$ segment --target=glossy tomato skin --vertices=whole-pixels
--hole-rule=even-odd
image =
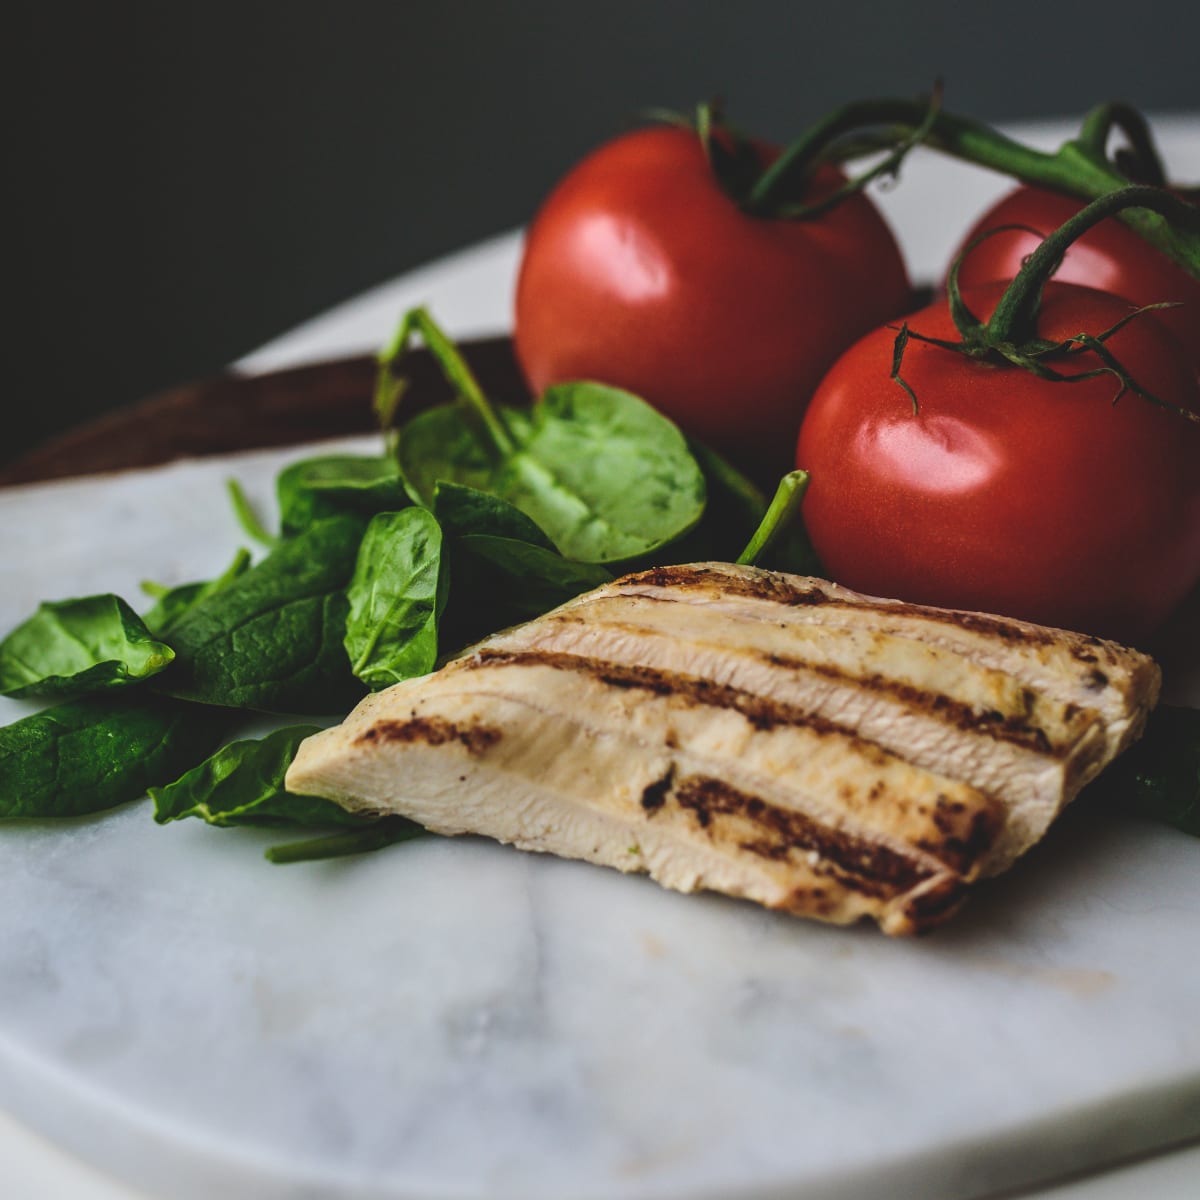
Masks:
[[[797,463],[813,473],[803,512],[816,549],[832,578],[860,591],[921,603],[999,613],[1139,644],[1144,642],[1200,578],[1200,427],[1129,392],[1113,405],[1116,383],[1109,375],[1080,383],[1049,383],[1014,367],[981,364],[944,349],[909,341],[901,372],[919,399],[916,414],[909,396],[890,378],[895,331],[884,327],[861,340],[835,364],[812,399],[798,439]],[[1153,322],[1137,319],[1108,342],[1141,385],[1167,400],[1200,412],[1196,380],[1169,336]],[[1120,299],[1089,289],[1051,283],[1046,287],[1040,333],[1055,338],[1110,326],[1126,307]],[[908,318],[909,328],[929,336],[956,338],[944,301]],[[986,318],[1003,289],[997,285],[964,293],[974,312]],[[1091,365],[1083,354],[1070,365],[1075,370]]]
[[[868,198],[856,195],[818,219],[801,221],[748,217],[717,185],[695,132],[673,127],[649,127],[618,138],[584,158],[555,188],[529,229],[518,279],[514,333],[517,357],[535,394],[556,381],[587,378],[618,385],[643,396],[691,433],[762,476],[786,470],[805,402],[831,361],[864,331],[910,308],[911,289],[894,237]],[[814,196],[836,187],[842,177],[829,168],[816,181]]]
[[[1200,281],[1148,245],[1119,219],[1111,218],[1100,223],[1070,246],[1054,279],[1091,287],[1124,297],[1138,306],[1170,301],[1179,307],[1156,311],[1153,316],[1173,333],[1200,373]],[[987,230],[1010,224],[1024,225],[1047,235],[1084,207],[1083,201],[1060,193],[1024,185],[1005,196],[979,220],[963,240],[961,252]],[[1041,241],[1034,232],[1019,229],[999,232],[969,249],[960,269],[960,283],[967,288],[1015,277],[1025,259]]]

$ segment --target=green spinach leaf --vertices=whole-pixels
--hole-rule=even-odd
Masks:
[[[249,568],[251,560],[250,552],[243,548],[238,551],[229,567],[218,577],[212,580],[196,582],[169,587],[147,582],[142,583],[142,590],[157,598],[155,604],[141,616],[149,631],[157,635],[166,635],[174,622],[199,602],[220,591]]]
[[[286,864],[329,859],[374,851],[424,835],[426,831],[420,826],[400,816],[388,815],[363,828],[284,844],[269,848],[265,852],[265,857],[274,864]]]
[[[281,729],[261,739],[248,739],[230,743],[168,786],[149,789],[155,804],[155,818],[160,824],[193,816],[219,827],[249,826],[344,827],[337,832],[268,848],[264,855],[272,862],[287,863],[330,858],[375,850],[425,833],[421,827],[397,815],[378,818],[351,813],[327,799],[290,793],[285,788],[286,773],[302,740],[320,729],[316,726],[295,726]]]
[[[647,554],[685,534],[701,518],[705,501],[704,478],[677,428],[639,398],[615,388],[584,382],[551,387],[532,409],[502,408],[495,410],[512,437],[512,451],[498,455],[472,410],[462,403],[430,410],[414,418],[401,430],[398,451],[402,472],[423,502],[432,505],[436,484],[443,479],[494,494],[522,511],[542,529],[566,558],[603,564]]]
[[[318,520],[347,512],[369,517],[381,512],[398,510],[410,503],[397,463],[390,457],[333,455],[304,460],[290,465],[279,474],[276,483],[282,533],[286,538],[301,532]]]
[[[140,681],[162,671],[175,658],[172,648],[158,641],[128,604],[115,595],[107,594],[42,604],[34,615],[11,632],[0,644],[0,692],[11,697],[70,697]]]
[[[612,580],[612,574],[603,566],[565,559],[533,521],[508,502],[466,486],[440,481],[435,487],[434,510],[445,535],[454,584],[443,625],[443,645],[461,646],[508,625],[536,617],[575,596]]]
[[[301,534],[280,543],[265,559],[184,613],[171,628],[176,661],[153,685],[167,694],[204,703],[282,713],[322,713],[343,711],[361,697],[362,687],[350,671],[342,644],[348,607],[344,590],[353,572],[364,525],[360,517],[342,516],[319,521]]]
[[[213,825],[225,827],[250,824],[342,825],[359,826],[369,823],[370,819],[351,814],[331,800],[287,793],[283,780],[302,739],[320,731],[318,726],[301,725],[281,729],[261,739],[246,739],[230,743],[168,785],[149,789],[155,804],[155,821],[163,823],[195,816]]]
[[[454,585],[447,611],[447,639],[460,646],[507,626],[536,618],[578,595],[613,580],[613,575],[601,565],[569,561],[554,551],[520,541],[487,535],[467,535],[453,540],[450,549]]]
[[[423,308],[407,312],[391,345],[382,356],[375,403],[385,427],[393,420],[402,392],[400,367],[411,339],[419,333],[462,398],[458,403],[427,411],[410,420],[399,433],[396,455],[411,494],[431,508],[439,480],[461,484],[506,500],[532,519],[567,558],[588,562],[617,562],[646,554],[681,537],[700,520],[705,500],[705,480],[679,429],[640,398],[617,388],[587,381],[554,385],[530,408],[497,408],[487,400],[462,356]]]
[[[414,507],[373,516],[359,549],[354,574],[347,591],[349,610],[343,642],[354,674],[374,691],[431,671],[438,657],[438,622],[447,599],[448,573],[440,525],[431,511],[420,507]]]
[[[435,484],[432,509],[444,532],[450,536],[477,534],[516,540],[556,552],[553,543],[534,521],[513,505],[484,491],[442,480]]]
[[[72,817],[104,810],[142,796],[148,788],[169,781],[207,755],[227,731],[230,718],[225,711],[189,705],[138,692],[91,697],[62,704],[0,728],[0,818]]]

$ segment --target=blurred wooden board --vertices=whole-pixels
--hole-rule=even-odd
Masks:
[[[362,355],[252,376],[229,373],[167,390],[138,403],[111,412],[51,440],[0,467],[0,487],[158,465],[178,459],[313,442],[371,431],[375,426],[371,403],[376,367],[374,358]],[[528,395],[507,336],[462,343],[461,349],[487,392],[511,400]],[[403,403],[406,413],[449,400],[452,392],[427,350],[414,351],[406,367],[411,382]]]

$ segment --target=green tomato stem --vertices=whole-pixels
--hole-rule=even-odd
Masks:
[[[1161,187],[1166,185],[1165,170],[1150,128],[1142,114],[1131,106],[1116,101],[1095,106],[1085,117],[1077,141],[1094,155],[1104,159],[1107,155],[1107,144],[1112,131],[1117,128],[1127,137],[1137,171],[1137,182]]]
[[[768,508],[746,547],[736,560],[739,565],[753,565],[765,554],[790,524],[798,512],[809,482],[808,472],[796,469],[782,477]]]
[[[1044,239],[1026,261],[1001,298],[987,324],[987,342],[992,345],[1003,343],[1022,345],[1035,339],[1037,316],[1043,288],[1060,264],[1069,246],[1100,221],[1134,207],[1154,212],[1181,228],[1200,235],[1200,210],[1159,188],[1135,185],[1110,193],[1095,200]]]
[[[1090,201],[1128,186],[1129,179],[1106,157],[1104,144],[1111,129],[1118,125],[1128,136],[1140,162],[1157,162],[1144,120],[1125,105],[1105,105],[1090,113],[1080,134],[1051,153],[1029,147],[983,123],[942,110],[930,117],[930,105],[921,99],[878,98],[851,103],[829,114],[789,146],[758,180],[749,200],[752,211],[770,211],[835,143],[866,126],[890,125],[898,138],[929,124],[924,144],[953,157],[1014,177],[1026,183],[1056,190]],[[1200,279],[1200,233],[1193,228],[1177,229],[1160,212],[1136,208],[1120,211],[1120,218],[1143,238],[1196,277]]]

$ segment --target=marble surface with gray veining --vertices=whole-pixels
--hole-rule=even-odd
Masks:
[[[0,1105],[68,1147],[154,1194],[170,1197],[650,1197],[963,1198],[1200,1133],[1200,841],[1154,826],[1076,810],[1010,875],[985,887],[952,925],[921,941],[890,941],[868,928],[828,929],[716,897],[682,897],[599,868],[524,854],[477,840],[421,840],[355,860],[275,868],[261,857],[277,834],[154,824],[144,801],[100,818],[0,828]],[[176,583],[223,569],[240,539],[221,492],[232,469],[263,504],[282,454],[272,453],[0,494],[0,624],[8,628],[42,600],[111,589],[133,600],[140,578]],[[1167,658],[1176,691],[1195,693],[1196,673]],[[6,701],[3,720],[30,709]]]

